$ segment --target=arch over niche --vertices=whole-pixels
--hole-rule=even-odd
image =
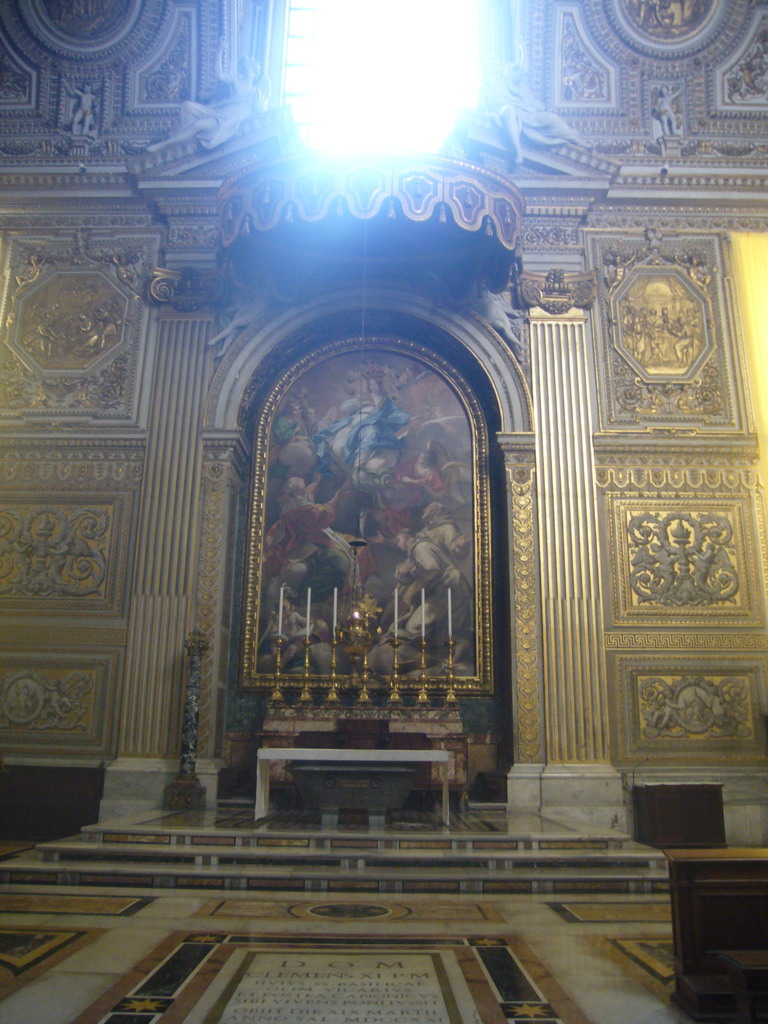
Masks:
[[[272,682],[271,654],[263,639],[275,626],[280,607],[305,630],[308,589],[313,635],[332,624],[335,586],[340,615],[349,539],[356,525],[350,514],[350,477],[361,473],[359,464],[345,477],[339,467],[323,477],[302,435],[326,433],[326,460],[338,459],[342,444],[355,453],[350,436],[365,417],[341,408],[345,383],[358,399],[361,386],[370,389],[383,377],[391,414],[404,420],[403,430],[394,426],[402,457],[392,464],[390,448],[362,467],[362,478],[381,471],[402,500],[387,505],[388,497],[368,491],[364,531],[384,566],[375,587],[382,632],[392,631],[394,588],[399,589],[401,631],[408,627],[418,648],[421,607],[414,607],[409,627],[406,602],[419,603],[420,586],[395,574],[408,555],[406,538],[394,541],[400,527],[419,533],[427,506],[444,505],[427,513],[444,549],[441,601],[426,600],[427,633],[447,632],[447,588],[452,590],[453,633],[469,625],[474,640],[471,652],[457,650],[457,689],[468,694],[491,695],[498,645],[493,635],[493,614],[501,615],[496,589],[507,582],[493,561],[494,539],[501,550],[505,542],[502,458],[494,437],[531,431],[531,404],[521,369],[507,344],[484,321],[470,313],[461,315],[412,299],[396,307],[385,290],[366,294],[365,335],[361,341],[361,294],[336,295],[300,311],[257,314],[223,356],[210,392],[205,424],[210,437],[236,429],[251,450],[245,595],[240,690],[265,690]],[[315,524],[322,538],[314,537],[315,563],[323,563],[326,576],[293,557],[294,580],[283,579],[285,544],[300,544],[280,517],[286,507],[312,517],[314,507],[334,504]],[[469,467],[461,436],[442,435],[434,417],[426,433],[422,429],[424,394],[430,393],[455,417],[463,409],[473,458]],[[296,400],[302,391],[318,422],[308,429]],[[274,478],[274,464],[292,431],[299,437]],[[405,672],[416,675],[415,651],[402,650]],[[293,599],[284,603],[278,599],[281,583],[292,583]],[[292,671],[301,673],[302,646],[297,642]],[[320,395],[321,388],[338,385],[340,392],[332,398]],[[377,431],[375,415],[361,426],[370,435]],[[389,666],[379,650],[376,668],[385,674]],[[329,666],[313,662],[313,674],[320,676]],[[435,653],[430,669],[440,676],[439,658]],[[453,538],[458,544],[452,557],[446,547]],[[328,539],[342,534],[342,543]]]
[[[509,346],[495,330],[474,313],[441,307],[426,299],[378,288],[331,293],[302,306],[283,307],[254,304],[253,318],[225,351],[210,386],[204,418],[204,428],[208,431],[237,431],[253,379],[271,371],[277,377],[280,364],[289,357],[291,339],[316,325],[334,320],[340,329],[360,332],[363,307],[367,327],[373,330],[387,327],[421,336],[438,351],[444,348],[466,367],[465,375],[474,389],[485,390],[492,399],[498,424],[495,429],[504,434],[526,433],[533,430],[532,401],[521,366]]]

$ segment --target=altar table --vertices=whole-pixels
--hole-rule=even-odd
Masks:
[[[450,752],[444,749],[389,750],[385,749],[355,749],[272,747],[261,747],[257,753],[257,769],[255,815],[256,820],[267,815],[269,807],[270,762],[275,760],[321,762],[372,764],[390,763],[394,764],[431,762],[441,764],[442,786],[442,821],[444,825],[449,825],[449,784],[448,775]]]

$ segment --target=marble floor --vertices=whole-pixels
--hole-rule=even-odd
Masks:
[[[366,896],[251,892],[0,885],[0,1024],[361,1024],[502,1024],[506,1021],[540,1021],[546,1024],[660,1024],[689,1020],[671,1004],[671,934],[668,900],[665,896],[517,895],[498,898],[463,895]]]

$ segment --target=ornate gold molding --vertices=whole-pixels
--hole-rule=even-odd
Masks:
[[[539,763],[544,760],[542,709],[540,690],[537,582],[537,571],[534,506],[535,500],[535,471],[532,466],[516,465],[514,453],[505,452],[512,517],[514,595],[513,600],[514,628],[514,654],[516,665],[516,722],[517,748],[515,752],[516,762]],[[522,461],[526,453],[519,456]]]
[[[214,304],[224,295],[225,280],[222,274],[213,270],[203,271],[194,267],[184,267],[178,270],[155,266],[152,270],[147,286],[147,295],[150,300],[159,305],[167,304],[179,312],[193,312]]]
[[[530,308],[538,307],[554,316],[564,316],[573,308],[588,309],[592,307],[596,296],[597,284],[596,272],[592,271],[577,273],[567,272],[557,267],[546,272],[521,271],[516,283],[516,292],[519,305]]]
[[[650,630],[646,632],[609,632],[604,635],[605,646],[607,651],[638,650],[663,651],[723,651],[740,652],[768,651],[768,633],[751,634],[722,631],[666,633]]]
[[[213,638],[213,646],[202,656],[199,705],[198,748],[200,756],[212,756],[216,726],[217,701],[215,668],[219,645],[229,641],[229,633],[221,629],[223,603],[231,596],[225,591],[225,581],[229,579],[225,566],[234,531],[235,506],[245,473],[244,452],[240,441],[206,443],[204,456],[202,525],[196,600],[196,622],[204,634]]]

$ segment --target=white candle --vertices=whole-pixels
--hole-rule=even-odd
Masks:
[[[448,636],[450,640],[452,637],[452,593],[451,588],[448,588],[447,595],[448,626]]]
[[[338,599],[337,587],[334,587],[333,596],[333,633],[335,637],[337,625]]]
[[[283,599],[284,585],[281,585],[279,595],[278,627],[278,635],[282,635],[283,615]]]
[[[399,618],[398,609],[398,590],[399,589],[395,588],[394,593],[394,639],[397,640],[398,630],[398,622]]]
[[[423,587],[421,590],[421,630],[422,640],[425,639],[425,591]]]
[[[311,588],[307,588],[307,601],[306,624],[306,636],[308,640],[310,636],[310,620],[311,598]]]

